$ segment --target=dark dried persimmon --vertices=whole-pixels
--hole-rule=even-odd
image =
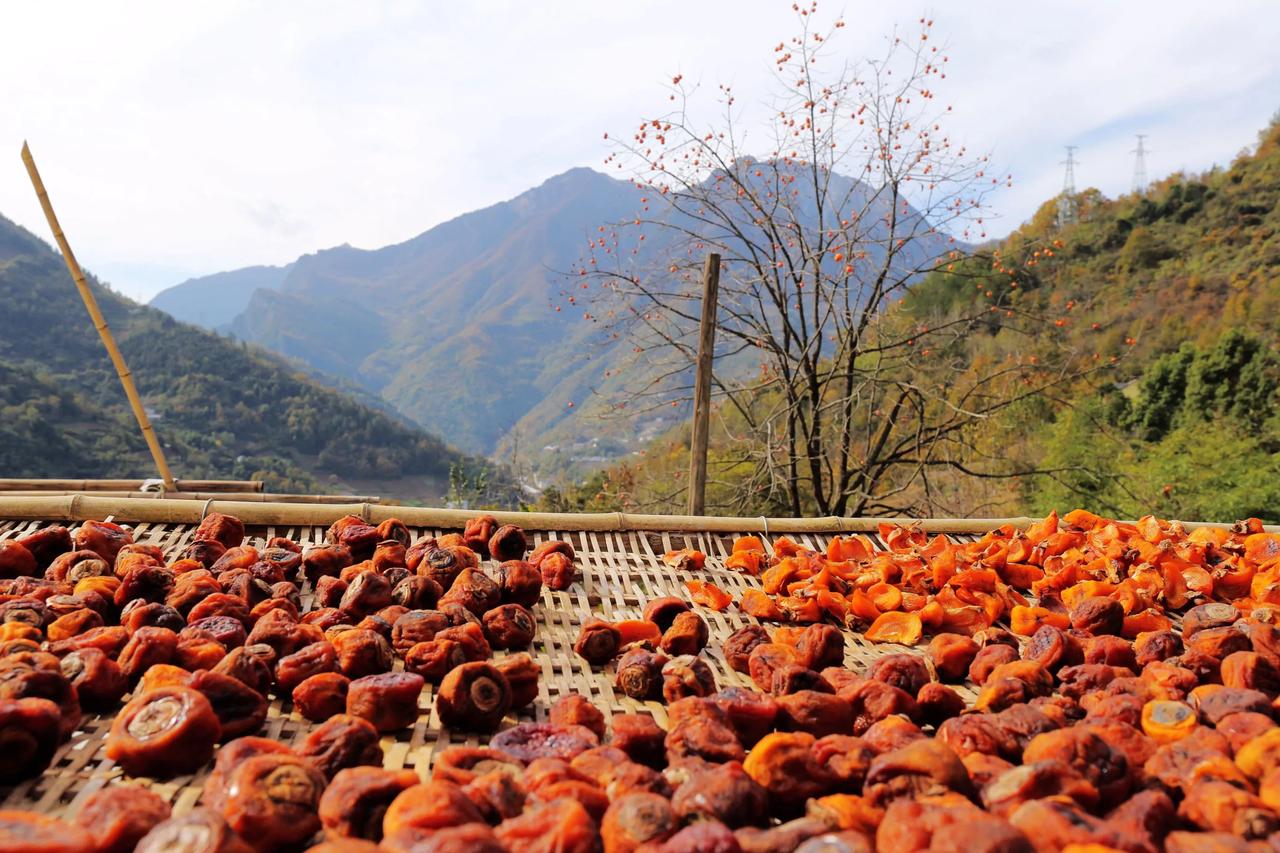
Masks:
[[[613,715],[611,722],[612,733],[610,744],[625,752],[630,760],[650,767],[661,767],[665,762],[665,751],[664,742],[666,733],[649,714],[630,713]]]
[[[84,800],[73,821],[92,835],[97,853],[130,853],[151,830],[171,816],[171,809],[168,803],[154,792],[136,785],[113,785],[95,791]]]
[[[527,763],[542,757],[553,757],[570,760],[582,752],[599,745],[599,740],[591,730],[576,726],[569,727],[555,726],[548,723],[520,723],[497,734],[490,740],[490,747],[501,750]]]
[[[1028,764],[1051,759],[1065,761],[1094,785],[1105,801],[1118,801],[1128,794],[1133,780],[1127,759],[1123,751],[1109,743],[1097,734],[1079,726],[1042,733],[1031,739],[1023,751],[1023,761]]]
[[[704,619],[690,610],[676,615],[671,624],[663,633],[660,645],[663,651],[670,656],[696,655],[704,648],[709,637],[709,629]]]
[[[326,783],[324,775],[308,761],[300,757],[286,754],[266,754],[247,759],[230,771],[227,781],[227,797],[222,811],[230,828],[257,850],[271,851],[299,845],[316,833],[320,826],[317,808]]]
[[[43,698],[22,698],[14,700],[0,700],[0,744],[4,745],[0,753],[0,785],[10,785],[37,776],[45,770],[51,762],[61,738],[61,712],[55,703]]]
[[[206,670],[198,670],[187,682],[188,686],[204,695],[212,707],[221,727],[221,740],[228,740],[252,734],[259,730],[266,718],[268,709],[266,698],[233,677]]]
[[[383,838],[383,817],[391,803],[401,792],[420,783],[417,774],[409,770],[394,771],[376,767],[363,766],[344,769],[336,773],[323,792],[318,804],[318,815],[327,837],[364,839],[376,842]]]
[[[938,682],[930,682],[922,687],[915,697],[921,721],[937,727],[947,720],[960,715],[966,708],[965,700],[953,688]]]
[[[926,684],[933,680],[924,658],[911,654],[900,653],[885,655],[877,659],[867,671],[868,678],[887,683],[914,696]]]
[[[614,800],[606,811],[601,824],[601,837],[606,853],[632,853],[643,844],[660,844],[676,832],[679,822],[668,799],[653,793],[633,793]]]
[[[90,647],[66,653],[61,660],[61,671],[75,689],[81,705],[88,710],[103,709],[113,706],[128,690],[127,680],[115,661],[97,648]]]
[[[520,816],[505,821],[495,829],[495,834],[501,844],[512,850],[527,851],[533,853],[595,853],[600,840],[598,826],[584,807],[573,799],[562,798],[527,808]]]
[[[10,810],[0,810],[0,842],[5,849],[20,853],[97,853],[93,838],[84,828],[49,816],[28,811]]]
[[[492,770],[477,777],[462,787],[463,791],[490,824],[495,825],[506,819],[519,815],[523,810],[527,797],[527,791],[516,775],[502,770]]]
[[[681,655],[670,660],[662,668],[663,685],[662,690],[664,699],[669,703],[684,697],[703,697],[711,695],[716,689],[714,675],[705,661],[692,655]]]
[[[978,645],[970,638],[963,635],[950,633],[941,633],[933,637],[929,644],[926,654],[933,663],[939,680],[946,682],[959,682],[964,680],[973,661],[979,650]]]
[[[562,726],[579,725],[591,730],[603,741],[606,728],[606,722],[603,713],[584,696],[577,694],[567,694],[557,699],[550,709],[548,720],[552,725]]]
[[[313,722],[323,722],[336,714],[343,713],[346,707],[346,699],[351,680],[337,672],[326,672],[310,676],[297,685],[290,694],[295,707],[303,717]]]
[[[525,607],[519,604],[510,603],[500,605],[486,612],[483,617],[484,631],[486,637],[493,648],[507,650],[519,650],[528,648],[533,642],[536,626],[533,614]]]
[[[683,822],[706,820],[718,821],[732,828],[765,824],[769,810],[768,792],[754,779],[746,773],[741,763],[737,760],[711,766],[704,770],[693,772],[677,789],[671,799],[671,806],[676,817]]]
[[[778,733],[765,736],[753,747],[743,763],[743,768],[750,777],[768,792],[770,805],[775,815],[784,816],[798,812],[808,799],[825,793],[834,780],[816,760],[813,753],[814,737],[806,732]]]
[[[336,714],[311,731],[297,749],[297,753],[315,764],[327,778],[332,778],[339,770],[357,766],[382,766],[383,753],[377,729],[366,720],[344,714]]]
[[[350,682],[346,698],[346,711],[348,715],[369,720],[380,733],[390,732],[411,727],[419,716],[418,700],[426,681],[419,675],[408,672],[390,672],[361,677]]]
[[[201,807],[170,818],[157,825],[138,843],[135,853],[223,853],[248,853],[253,849],[230,828],[222,815],[207,807]]]
[[[622,640],[617,628],[604,620],[593,618],[582,625],[574,645],[574,652],[594,666],[600,666],[609,662],[617,655]]]
[[[936,735],[938,741],[945,744],[961,757],[976,752],[998,756],[1014,761],[1020,757],[1021,747],[994,714],[968,714],[949,719],[938,728]]]
[[[204,695],[189,687],[169,686],[149,691],[132,699],[114,720],[106,744],[106,755],[131,776],[152,776],[164,778],[195,771],[212,757],[214,746],[221,736],[221,728],[213,708]]]
[[[870,764],[863,789],[873,802],[882,806],[897,798],[930,796],[953,793],[972,798],[975,793],[967,770],[957,754],[946,744],[936,739],[927,738],[916,740],[897,750],[877,756]]]
[[[853,727],[850,734],[862,734],[874,723],[893,714],[902,714],[914,720],[920,716],[920,710],[913,696],[891,685],[871,679],[865,679],[839,691],[838,695],[849,702],[853,715]]]
[[[404,789],[392,800],[383,817],[383,834],[389,837],[402,828],[436,829],[476,822],[483,823],[483,816],[459,786],[440,780],[433,780]]]
[[[432,779],[444,781],[463,786],[488,773],[501,772],[518,777],[523,773],[524,762],[509,753],[494,748],[453,746],[447,748],[438,755],[433,765]]]
[[[442,681],[436,699],[436,708],[442,722],[451,728],[475,731],[494,731],[511,708],[512,696],[510,684],[500,670],[487,662],[479,661],[464,664],[451,670]]]
[[[750,747],[760,740],[763,736],[774,729],[779,710],[777,700],[767,694],[741,687],[729,687],[714,694],[709,698],[722,711],[744,745]]]
[[[755,645],[747,657],[747,669],[753,681],[760,690],[768,692],[772,690],[774,672],[787,665],[800,665],[800,657],[798,652],[790,646],[772,642]]]
[[[853,731],[854,717],[853,709],[847,699],[833,694],[809,690],[802,690],[791,694],[777,697],[778,712],[776,725],[780,731],[803,731],[818,737],[833,734],[845,734]]]
[[[718,763],[741,760],[745,757],[745,751],[725,715],[716,708],[716,715],[702,714],[673,722],[664,742],[669,764],[683,758],[695,757]]]
[[[541,669],[528,653],[521,653],[506,656],[493,662],[494,667],[505,676],[511,691],[511,711],[519,711],[525,708],[535,700],[538,694]]]
[[[492,559],[503,562],[523,559],[528,549],[528,542],[525,532],[519,526],[507,524],[497,528],[490,537],[487,544],[488,552]]]

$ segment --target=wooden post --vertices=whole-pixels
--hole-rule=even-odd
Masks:
[[[690,467],[688,511],[690,515],[701,516],[704,512],[707,468],[710,398],[714,352],[714,344],[717,315],[718,289],[721,255],[711,252],[706,259],[703,276],[703,294],[698,355],[696,367]]]
[[[147,416],[130,371],[122,354],[116,344],[105,319],[61,228],[28,146],[24,141],[21,155],[36,193],[66,264],[95,326],[101,337],[115,368],[158,470],[168,490],[176,492],[176,485],[152,426]]]

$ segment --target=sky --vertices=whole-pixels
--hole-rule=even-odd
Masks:
[[[675,73],[708,86],[730,82],[741,101],[761,103],[771,90],[773,46],[796,31],[789,1],[710,0],[395,2],[222,2],[214,3],[13,3],[0,6],[0,213],[50,239],[18,154],[27,139],[65,230],[83,266],[140,301],[186,278],[249,265],[287,263],[300,255],[342,243],[370,249],[401,241],[455,216],[514,196],[573,166],[603,167],[606,131],[623,132],[666,106],[666,87]],[[1064,145],[1078,145],[1077,185],[1116,195],[1131,189],[1135,133],[1147,133],[1149,177],[1228,163],[1280,109],[1280,4],[1272,0],[1073,2],[975,0],[922,4],[821,0],[819,16],[845,19],[839,49],[853,59],[879,52],[896,25],[909,29],[926,13],[951,60],[940,96],[955,107],[950,132],[972,150],[990,152],[997,173],[1012,172],[1015,185],[992,198],[991,235],[1012,230],[1062,188]]]

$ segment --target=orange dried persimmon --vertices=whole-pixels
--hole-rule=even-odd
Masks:
[[[820,608],[827,614],[843,624],[846,620],[850,610],[848,600],[838,593],[824,590],[817,593],[816,600]]]
[[[636,642],[649,642],[657,645],[661,640],[662,632],[659,626],[652,621],[640,619],[621,620],[613,625],[619,633],[619,642],[621,647]]]
[[[860,561],[869,558],[875,551],[874,547],[865,536],[851,536],[847,538],[837,536],[832,538],[827,549],[827,559],[833,562]]]
[[[732,554],[747,553],[754,553],[765,554],[765,549],[763,541],[759,536],[743,536],[736,539],[732,546]]]
[[[777,599],[776,603],[788,620],[800,622],[816,622],[822,620],[822,611],[815,597],[784,596]]]
[[[875,621],[882,613],[872,599],[866,592],[860,589],[855,589],[848,595],[849,610],[853,615],[868,622]]]
[[[776,565],[764,571],[761,577],[762,584],[765,592],[771,594],[779,594],[791,580],[797,575],[800,567],[795,558],[785,558]]]
[[[1029,589],[1044,577],[1044,571],[1036,566],[1020,562],[1007,562],[999,573],[1001,578],[1011,586],[1020,589]]]
[[[1140,634],[1146,632],[1163,631],[1172,629],[1172,620],[1152,607],[1125,616],[1122,628],[1122,636],[1128,639],[1134,639]]]
[[[784,625],[773,630],[771,641],[776,644],[788,646],[792,648],[796,647],[800,637],[804,634],[805,628]]]
[[[693,602],[717,611],[724,611],[732,601],[732,597],[726,592],[710,582],[692,579],[684,582],[685,587],[689,590],[691,599]]]
[[[1254,564],[1261,564],[1280,558],[1280,534],[1266,533],[1259,532],[1246,536],[1243,542],[1243,555],[1245,559]]]
[[[1064,613],[1055,613],[1043,607],[1038,607],[1016,605],[1010,610],[1010,629],[1013,633],[1025,636],[1030,636],[1042,625],[1048,624],[1061,630],[1067,630],[1070,626],[1070,617]]]
[[[866,592],[878,610],[882,612],[901,609],[904,594],[897,588],[882,581],[868,588]]]
[[[763,571],[765,563],[765,556],[762,552],[752,551],[736,551],[725,560],[725,568],[741,571],[751,575],[758,575]]]
[[[794,556],[800,552],[800,548],[794,541],[787,537],[783,536],[776,540],[773,547],[775,556],[779,558],[784,558]]]
[[[751,589],[743,592],[738,604],[739,609],[746,614],[755,618],[778,621],[782,621],[784,617],[783,612],[769,595],[760,590]]]
[[[932,632],[940,630],[945,620],[945,611],[942,605],[938,601],[930,600],[917,612],[920,618],[923,626]]]
[[[705,566],[706,555],[697,549],[686,548],[667,552],[661,558],[665,564],[678,570],[702,570]]]
[[[876,642],[891,642],[906,645],[915,645],[920,642],[923,632],[923,626],[919,614],[892,611],[881,614],[864,634],[867,639]]]

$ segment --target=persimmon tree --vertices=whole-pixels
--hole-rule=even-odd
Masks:
[[[969,245],[985,238],[986,200],[1010,178],[991,174],[988,156],[968,151],[945,127],[952,110],[937,95],[947,76],[948,57],[934,42],[931,20],[921,19],[911,35],[889,35],[879,56],[854,62],[838,48],[845,22],[819,23],[815,5],[794,6],[799,33],[774,47],[775,86],[765,106],[740,105],[730,85],[708,92],[677,75],[672,79],[666,108],[621,138],[606,135],[614,149],[605,163],[636,183],[640,207],[633,219],[599,228],[573,287],[594,290],[591,317],[634,346],[637,378],[621,407],[668,406],[688,394],[697,347],[702,265],[709,251],[722,256],[713,387],[721,429],[714,438],[737,475],[735,508],[839,515],[945,510],[931,486],[938,476],[1001,477],[1030,474],[1035,466],[1011,465],[982,447],[981,425],[1010,406],[1060,386],[1085,369],[1073,357],[1022,359],[1008,349],[1009,336],[1038,336],[1047,319],[1015,308],[1019,271],[990,256],[977,256]],[[975,269],[973,297],[926,315],[900,303],[922,276],[943,268],[961,288]],[[1003,341],[978,360],[969,356],[974,335]],[[994,275],[1007,284],[993,293],[986,282]]]

